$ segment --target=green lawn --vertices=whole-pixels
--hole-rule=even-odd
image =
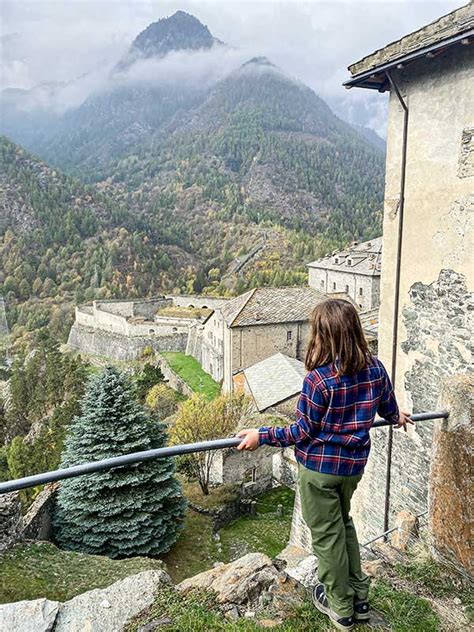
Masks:
[[[162,352],[161,354],[166,360],[170,366],[191,388],[195,393],[201,393],[211,400],[218,396],[220,392],[220,385],[212,379],[212,377],[204,371],[198,361],[192,357],[180,352]]]
[[[231,561],[251,552],[262,552],[273,558],[285,548],[288,542],[290,533],[294,500],[294,492],[288,488],[280,487],[268,492],[257,498],[257,513],[256,517],[242,516],[220,530],[220,534],[222,546],[223,562]],[[276,513],[277,504],[283,504],[283,516],[279,517]]]
[[[184,579],[209,569],[218,559],[217,545],[213,538],[212,522],[209,517],[188,509],[183,530],[178,541],[169,552],[162,558],[166,565],[166,569],[174,583],[178,583]]]
[[[106,557],[63,551],[47,541],[33,544],[18,544],[0,555],[0,604],[14,601],[35,599],[43,597],[53,600],[65,601],[88,590],[105,587],[125,577],[142,571],[164,568],[161,561],[143,557],[131,558],[127,560],[112,560]]]

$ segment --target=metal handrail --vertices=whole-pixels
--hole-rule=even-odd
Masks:
[[[0,494],[7,493],[44,484],[123,466],[165,457],[169,457],[193,453],[235,447],[239,445],[242,439],[235,437],[188,444],[172,446],[127,454],[98,461],[85,463],[65,468],[0,483]],[[410,415],[414,422],[446,418],[450,415],[446,410],[439,412],[428,412]],[[397,425],[383,419],[376,419],[371,427],[379,427]]]

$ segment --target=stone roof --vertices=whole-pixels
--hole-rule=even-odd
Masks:
[[[474,7],[473,3],[468,4],[445,15],[415,31],[393,42],[356,62],[349,66],[349,70],[353,76],[361,74],[398,60],[429,47],[445,41],[447,45],[451,39],[464,33],[471,36],[474,25]]]
[[[299,287],[266,287],[256,288],[230,301],[220,309],[226,323],[230,327],[239,327],[255,325],[262,325],[293,322],[303,322],[309,319],[310,314],[316,303],[326,298],[325,294],[307,286]]]
[[[296,395],[301,392],[302,384],[307,372],[303,362],[280,353],[278,353],[243,370],[248,385],[260,413],[274,405]]]
[[[380,276],[381,270],[382,246],[382,237],[377,238],[360,244],[356,242],[345,250],[338,252],[336,251],[329,256],[314,261],[307,264],[309,267],[355,273],[372,276]]]
[[[379,317],[379,307],[359,313],[362,326],[367,338],[371,340],[377,339],[378,335]]]

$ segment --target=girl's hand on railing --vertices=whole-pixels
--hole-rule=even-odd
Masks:
[[[407,424],[415,425],[415,422],[410,419],[410,413],[400,411],[398,425],[397,423],[397,428],[403,428],[406,433],[407,431]]]
[[[238,432],[236,436],[239,438],[243,437],[242,441],[237,447],[238,450],[245,450],[252,451],[256,450],[259,446],[259,433],[258,429],[245,429]]]

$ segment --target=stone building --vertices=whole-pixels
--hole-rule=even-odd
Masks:
[[[282,353],[277,353],[235,374],[233,379],[235,392],[243,392],[251,397],[257,412],[277,412],[289,417],[294,418],[298,398],[307,372],[303,362],[295,358],[287,356]]]
[[[96,354],[120,360],[132,360],[138,357],[147,346],[158,351],[185,351],[187,343],[190,326],[200,322],[210,313],[210,308],[218,304],[219,300],[206,297],[184,296],[160,296],[147,299],[125,300],[95,300],[90,304],[78,306],[75,311],[75,321],[69,333],[68,343],[70,347],[79,351]]]
[[[309,269],[309,286],[329,295],[348,295],[361,311],[370,310],[378,307],[380,302],[380,284],[382,249],[382,238],[380,237],[363,243],[354,242],[346,249],[307,264]]]
[[[324,294],[310,287],[265,287],[254,289],[216,308],[206,321],[203,326],[194,329],[192,349],[188,344],[188,351],[201,362],[202,367],[217,381],[223,381],[223,392],[230,392],[233,388],[233,377],[237,372],[279,352],[294,358],[303,359],[306,343],[309,333],[309,316],[316,303],[324,299]]]
[[[383,234],[383,256],[379,337],[379,355],[394,376],[400,407],[416,412],[436,410],[442,383],[451,376],[472,371],[472,350],[474,269],[473,260],[474,162],[474,7],[471,3],[406,36],[350,66],[352,77],[345,86],[390,91]],[[357,514],[360,529],[365,536],[380,533],[388,520],[392,525],[394,514],[402,508],[417,514],[426,510],[433,427],[433,422],[422,422],[408,433],[393,433],[390,496],[386,505],[385,484],[389,431],[384,429],[374,431],[371,457],[358,495]]]

